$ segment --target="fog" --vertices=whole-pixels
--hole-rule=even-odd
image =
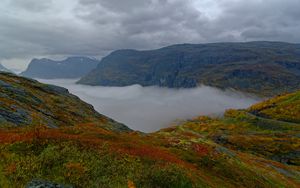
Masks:
[[[245,108],[254,103],[258,102],[258,98],[247,96],[241,93],[232,91],[222,91],[211,87],[203,86],[191,89],[173,89],[154,87],[143,87],[138,85],[134,85],[125,87],[112,87],[90,86],[75,84],[76,80],[55,79],[53,80],[43,80],[39,79],[39,81],[64,87],[68,89],[72,94],[76,95],[86,102],[92,104],[97,111],[118,121],[127,125],[132,129],[147,132],[152,132],[168,126],[173,122],[180,119],[187,119],[202,115],[222,115],[225,110],[229,108]]]

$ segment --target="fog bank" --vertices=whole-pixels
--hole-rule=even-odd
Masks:
[[[110,117],[129,126],[131,129],[138,130],[145,132],[152,132],[168,126],[174,121],[178,119],[186,119],[201,115],[222,114],[227,108],[245,108],[258,101],[258,99],[244,95],[238,92],[228,91],[223,91],[210,87],[204,86],[191,89],[174,89],[154,87],[143,87],[138,85],[134,85],[125,87],[109,87],[93,86],[79,85],[75,84],[76,80],[57,79],[51,80],[45,80],[39,79],[39,81],[64,87],[68,89],[71,93],[76,95],[86,102],[92,104],[96,110],[100,113]]]

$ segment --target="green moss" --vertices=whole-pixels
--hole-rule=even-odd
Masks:
[[[98,152],[92,150],[88,150],[67,142],[63,142],[58,144],[51,144],[43,146],[41,152],[37,153],[23,152],[30,150],[34,151],[34,148],[39,147],[31,144],[27,145],[23,143],[16,143],[2,149],[1,153],[8,153],[11,157],[7,160],[1,159],[1,166],[9,164],[16,164],[16,170],[12,174],[6,175],[1,173],[0,177],[8,183],[15,185],[24,185],[32,179],[37,178],[49,180],[65,184],[70,184],[79,187],[114,187],[117,185],[125,188],[128,180],[131,180],[141,187],[191,187],[196,184],[188,177],[184,169],[173,165],[164,164],[158,165],[156,161],[151,161],[125,155],[121,157],[117,154],[111,153],[104,147]]]

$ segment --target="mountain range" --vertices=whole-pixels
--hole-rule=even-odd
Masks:
[[[165,47],[160,49],[143,51],[133,50],[117,50],[102,59],[97,68],[93,70],[78,81],[79,84],[110,86],[125,86],[135,84],[139,84],[143,86],[150,86],[154,85],[173,88],[186,88],[195,87],[199,85],[205,85],[212,86],[224,89],[231,88],[241,91],[256,94],[262,96],[273,96],[285,92],[291,92],[300,89],[300,45],[296,44],[277,42],[248,42],[246,43],[222,43],[200,44],[182,44]]]
[[[50,79],[61,78],[79,78],[86,74],[96,67],[99,62],[95,59],[93,59],[86,57],[70,57],[66,59],[61,61],[56,61],[49,59],[44,58],[40,59],[33,59],[30,63],[27,69],[23,72],[20,74],[23,76],[34,78]]]
[[[245,109],[238,110],[228,109],[223,117],[211,117],[203,116],[181,122],[168,128],[149,134],[133,131],[124,125],[94,111],[93,107],[71,94],[64,88],[40,83],[34,80],[22,77],[9,73],[0,73],[0,187],[22,187],[43,182],[50,184],[68,187],[143,187],[147,188],[154,187],[174,188],[184,187],[188,188],[197,187],[286,187],[297,188],[300,184],[300,152],[299,148],[300,138],[300,91],[277,96]]]

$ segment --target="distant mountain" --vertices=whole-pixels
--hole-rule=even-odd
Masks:
[[[5,67],[0,63],[0,71],[5,72],[12,72],[10,70]]]
[[[139,84],[145,86],[155,85],[173,88],[188,88],[203,84],[220,88],[233,88],[242,91],[267,96],[272,96],[283,92],[294,91],[300,88],[300,45],[287,43],[275,42],[249,42],[247,43],[222,43],[200,44],[185,44],[175,45],[155,50],[144,51],[130,50],[120,50],[113,52],[102,60],[95,69],[81,79],[78,83],[90,85],[117,86],[124,86],[134,84]]]
[[[33,59],[30,63],[26,71],[22,72],[21,75],[24,76],[34,78],[42,78],[46,79],[63,78],[77,78],[81,77],[89,72],[96,67],[99,62],[98,60],[93,59],[85,57],[70,57],[66,59],[61,61],[56,61],[44,58],[42,59]]]

